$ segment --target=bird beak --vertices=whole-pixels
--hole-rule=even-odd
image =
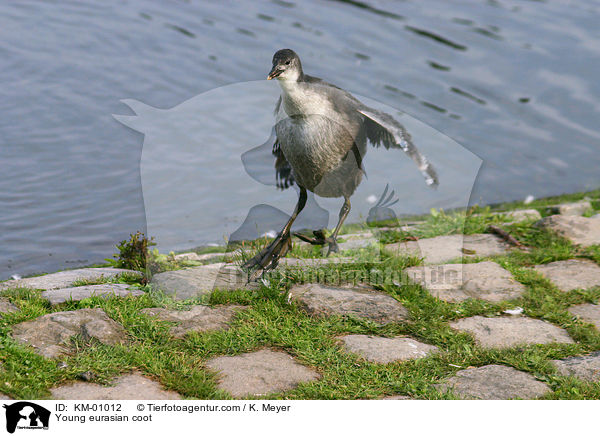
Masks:
[[[270,80],[275,78],[279,76],[279,75],[284,71],[280,69],[275,65],[270,72],[267,77],[267,80]]]

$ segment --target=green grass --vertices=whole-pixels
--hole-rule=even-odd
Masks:
[[[509,224],[504,216],[493,214],[494,208],[473,208],[466,213],[435,211],[410,233],[397,230],[374,230],[384,243],[451,234],[485,232],[490,224],[501,226],[531,250],[514,250],[507,254],[490,258],[512,273],[527,289],[522,298],[496,303],[470,299],[459,303],[448,303],[434,298],[419,285],[394,282],[390,277],[400,277],[405,268],[421,264],[421,259],[414,257],[396,257],[374,248],[351,252],[354,262],[350,264],[334,264],[305,271],[290,271],[283,276],[274,275],[256,291],[215,291],[205,298],[180,302],[142,285],[140,278],[128,277],[81,282],[77,285],[110,282],[134,283],[147,293],[137,298],[95,298],[52,306],[40,297],[40,291],[26,289],[4,290],[3,295],[20,308],[19,312],[7,314],[0,318],[0,392],[17,399],[49,398],[49,389],[71,380],[79,380],[83,373],[92,372],[95,383],[109,383],[115,376],[137,369],[187,398],[224,399],[231,397],[217,387],[215,375],[205,368],[205,362],[212,357],[245,353],[266,347],[287,352],[303,364],[318,371],[322,378],[284,393],[268,395],[263,398],[286,399],[338,399],[379,398],[390,395],[406,395],[422,399],[456,399],[452,392],[440,392],[435,386],[460,370],[490,364],[507,365],[529,373],[552,389],[543,399],[600,399],[600,383],[591,383],[559,375],[550,361],[600,350],[600,332],[567,312],[570,305],[600,301],[600,288],[562,292],[529,266],[582,256],[600,264],[600,245],[581,249],[551,232],[532,226],[532,222]],[[382,276],[373,286],[400,301],[410,311],[411,321],[381,326],[363,319],[337,316],[318,318],[307,315],[295,302],[289,303],[286,292],[292,285],[305,281],[307,273],[331,283],[350,278],[359,282]],[[128,344],[110,346],[73,337],[70,354],[56,360],[45,359],[12,339],[9,334],[13,325],[53,312],[100,306],[112,319],[123,325],[128,335]],[[524,345],[503,349],[486,349],[478,346],[470,335],[451,329],[448,322],[471,316],[501,316],[503,310],[521,306],[526,316],[544,320],[566,329],[575,344]],[[199,303],[212,305],[245,304],[249,309],[238,314],[230,329],[201,333],[191,333],[181,340],[169,336],[170,324],[139,313],[142,308],[161,306],[180,309]],[[386,336],[406,335],[439,348],[439,353],[418,360],[384,365],[368,362],[355,355],[343,352],[337,337],[347,334],[362,334]],[[160,264],[160,271],[194,265],[175,262],[171,256],[154,253],[153,261]],[[320,247],[302,247],[297,244],[289,255],[300,257],[321,257]],[[236,258],[237,263],[262,248],[268,239],[243,244],[244,254]],[[558,200],[537,200],[534,207],[542,207]],[[343,233],[362,231],[365,227],[347,226]],[[561,197],[561,201],[574,201],[584,197],[574,196]],[[592,191],[587,197],[598,198],[600,191]],[[505,205],[504,211],[517,205]],[[464,260],[471,263],[482,258]]]

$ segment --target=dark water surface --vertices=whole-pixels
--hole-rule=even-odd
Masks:
[[[287,46],[299,52],[306,70],[351,91],[403,111],[457,141],[484,161],[471,198],[473,202],[489,203],[598,188],[600,184],[600,80],[600,34],[598,30],[600,2],[520,1],[497,0],[460,2],[430,1],[273,1],[247,2],[108,1],[98,2],[4,2],[0,4],[0,175],[0,279],[90,264],[111,255],[117,241],[146,226],[140,169],[143,135],[118,123],[110,114],[132,114],[119,100],[134,99],[167,110],[197,95],[228,84],[265,79],[274,50]],[[219,242],[223,236],[198,228],[192,243]],[[249,209],[233,207],[228,219],[240,223]]]

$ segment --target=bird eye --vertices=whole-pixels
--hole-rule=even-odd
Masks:
[[[290,62],[289,60],[285,62],[286,65],[290,65],[291,61]]]

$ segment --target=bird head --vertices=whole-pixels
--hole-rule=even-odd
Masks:
[[[266,79],[269,80],[276,78],[279,80],[296,81],[302,77],[302,68],[300,60],[297,54],[292,49],[283,49],[276,52],[273,57],[272,68]]]

